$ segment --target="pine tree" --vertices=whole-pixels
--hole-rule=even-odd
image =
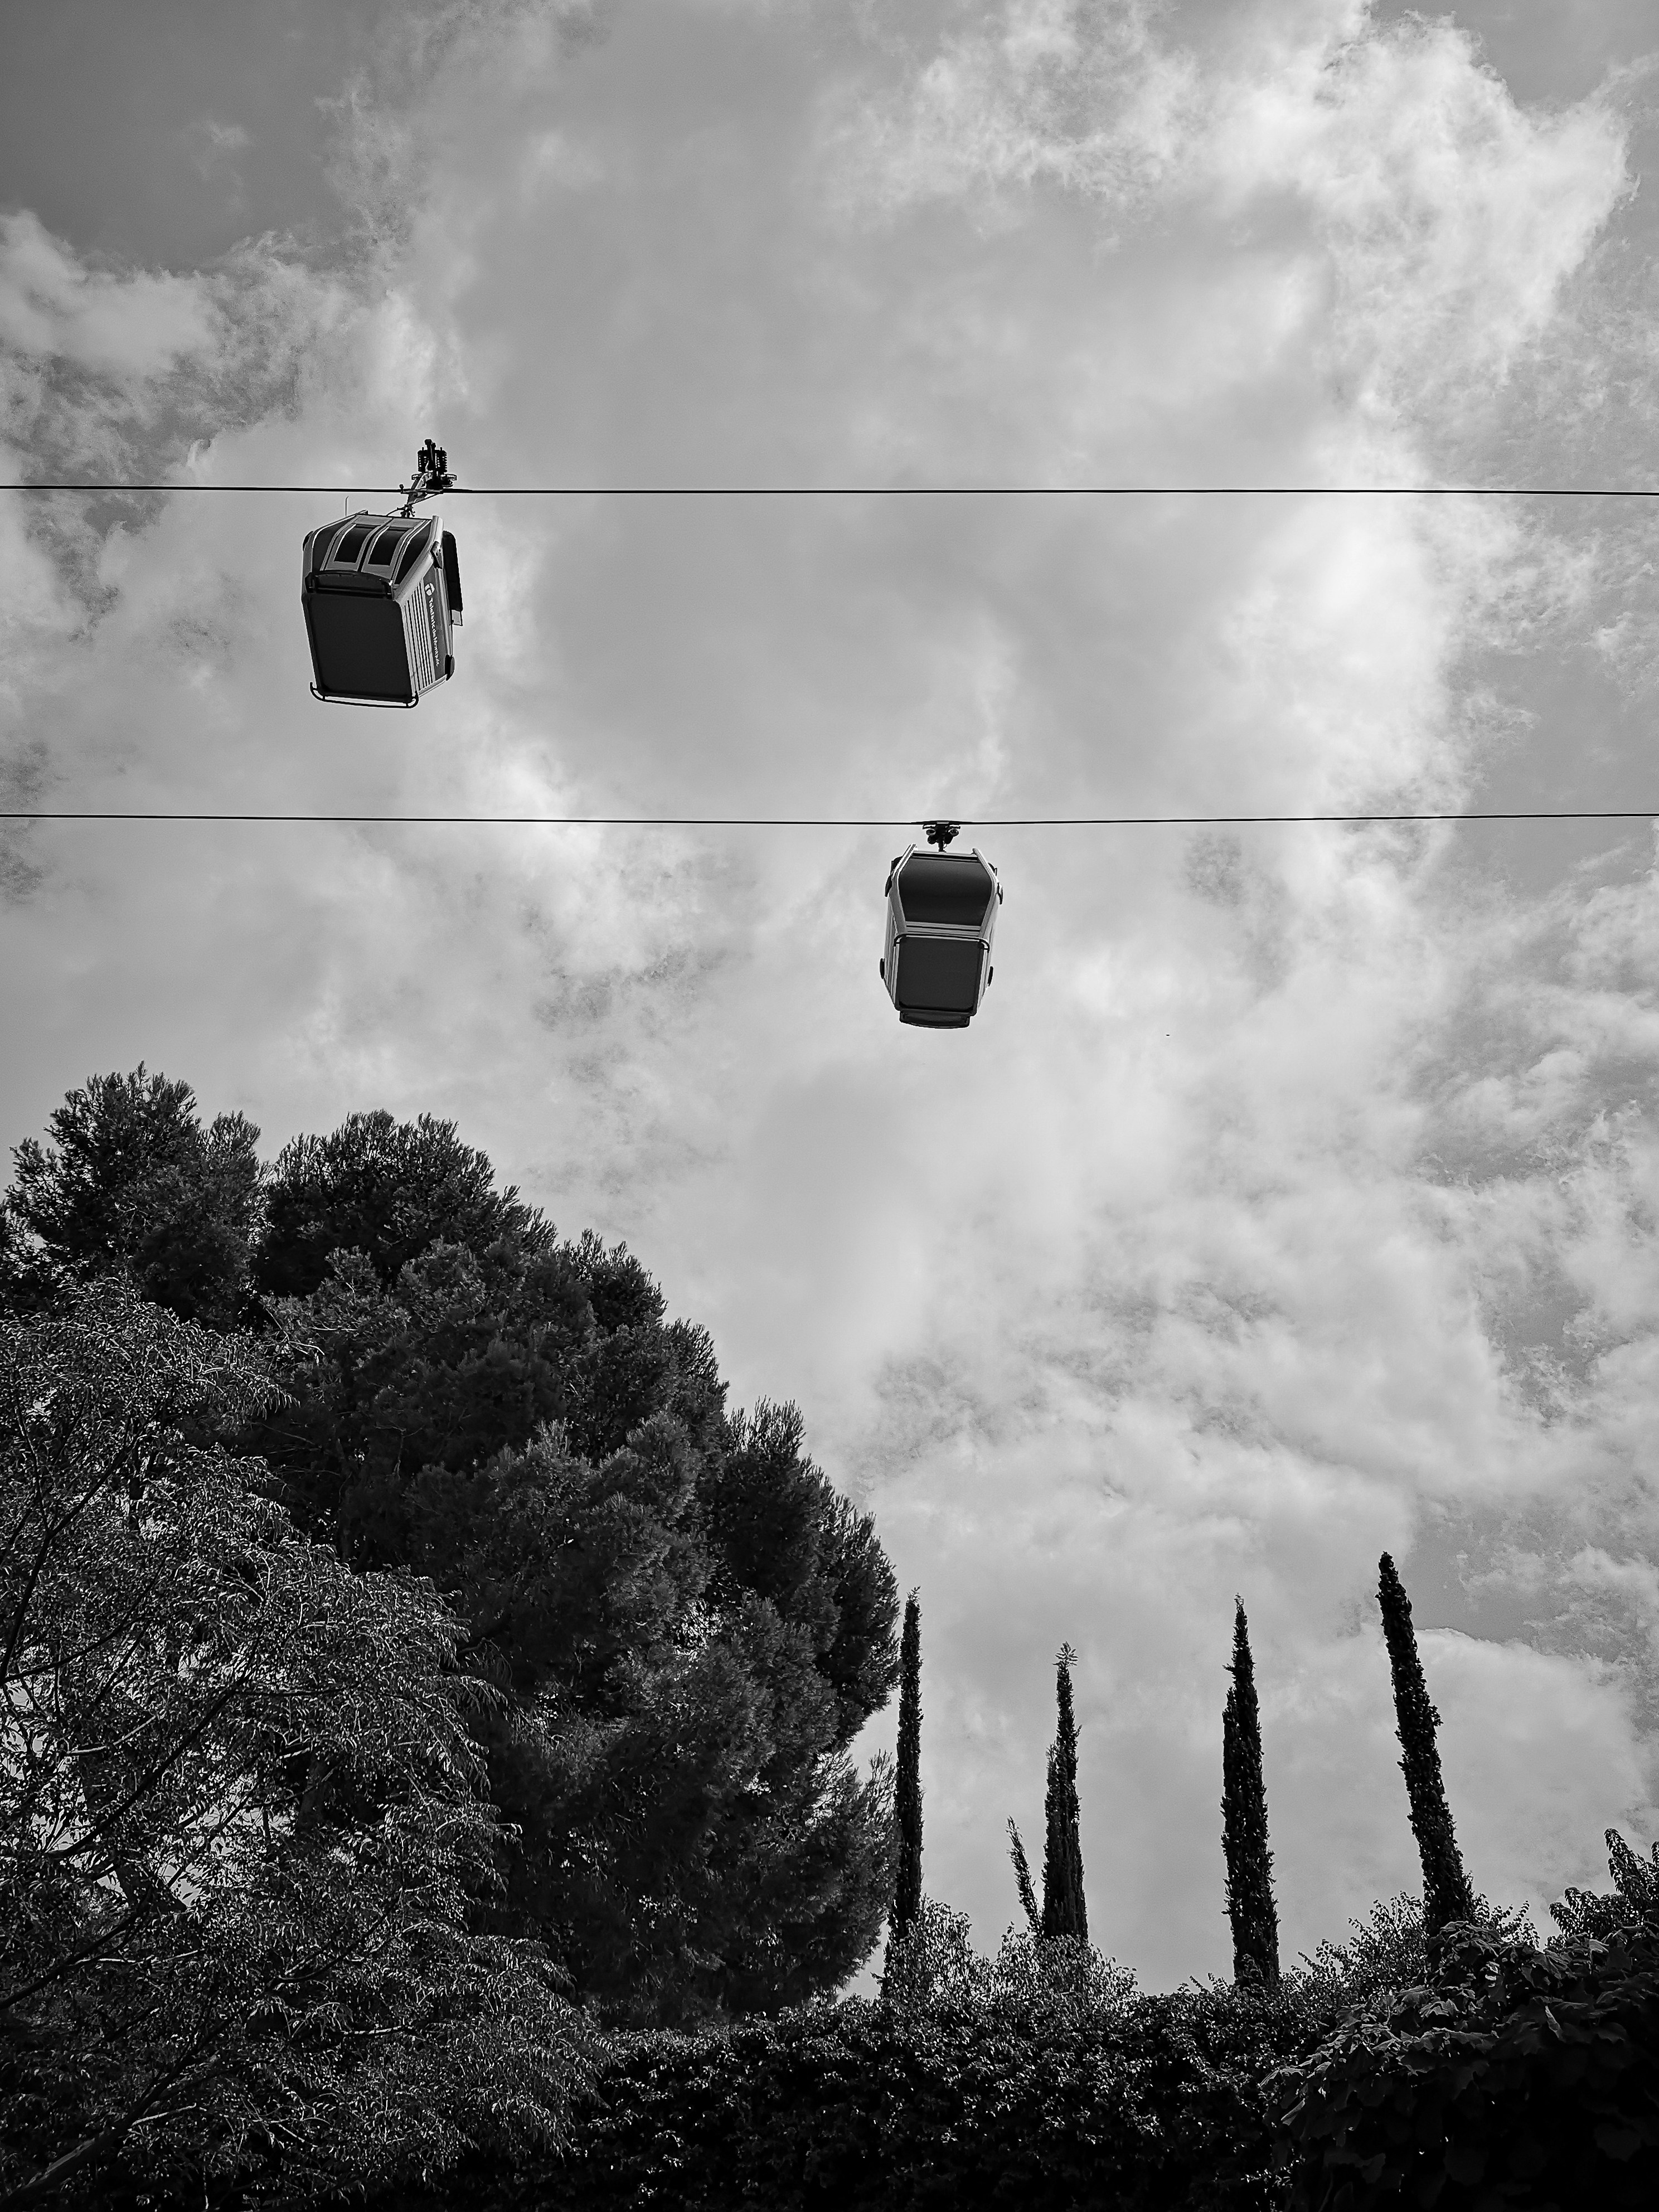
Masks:
[[[1246,1613],[1237,1598],[1230,1686],[1224,1711],[1224,1844],[1226,1863],[1226,1904],[1232,1928],[1235,1981],[1254,1980],[1273,1989],[1279,1981],[1278,1922],[1273,1886],[1258,1707]]]
[[[49,1307],[80,1283],[124,1278],[143,1297],[185,1318],[221,1329],[234,1326],[248,1302],[250,1256],[264,1174],[256,1153],[259,1130],[239,1113],[222,1114],[204,1127],[191,1085],[149,1073],[142,1063],[132,1074],[93,1077],[52,1114],[46,1141],[27,1139],[15,1149],[14,1183],[0,1203],[0,1305],[21,1313]]]
[[[1418,1844],[1423,1872],[1425,1924],[1430,1931],[1474,1915],[1474,1896],[1459,1851],[1444,1790],[1435,1735],[1441,1718],[1429,1697],[1417,1649],[1410,1603],[1389,1555],[1384,1553],[1380,1559],[1379,1601],[1391,1666],[1399,1741],[1404,1753],[1400,1763],[1407,1790],[1412,1827]]]
[[[1070,1670],[1077,1655],[1066,1644],[1056,1658],[1057,1738],[1049,1753],[1046,1797],[1046,1825],[1042,1929],[1045,1937],[1072,1936],[1086,1942],[1088,1932],[1080,1845],[1080,1823],[1077,1786],[1078,1747]]]
[[[922,1805],[919,1769],[921,1720],[920,1683],[921,1665],[919,1595],[914,1589],[906,1601],[901,1647],[901,1684],[895,1802],[897,1830],[897,1863],[894,1899],[890,1921],[890,1942],[903,1935],[918,1916],[921,1899]]]
[[[898,1683],[901,1595],[874,1528],[811,1461],[798,1411],[779,1404],[733,1413],[708,1333],[668,1316],[663,1294],[636,1258],[591,1236],[562,1241],[446,1122],[356,1114],[331,1137],[295,1139],[266,1170],[252,1124],[225,1115],[204,1125],[190,1086],[138,1070],[71,1092],[40,1142],[22,1145],[0,1209],[0,1313],[51,1314],[88,1285],[123,1279],[145,1302],[220,1332],[246,1318],[284,1346],[283,1401],[230,1419],[219,1437],[240,1460],[264,1460],[261,1489],[347,1569],[424,1577],[465,1622],[464,1710],[504,1825],[490,1854],[502,1886],[478,1907],[491,1931],[544,1944],[583,2003],[636,2025],[773,2009],[840,1984],[869,1956],[894,1900],[894,1803],[887,1772],[860,1776],[851,1747]],[[763,1787],[750,1788],[762,1719]]]

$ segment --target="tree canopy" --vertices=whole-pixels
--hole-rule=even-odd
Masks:
[[[14,1182],[0,1209],[0,1293],[13,1308],[39,1307],[68,1286],[112,1277],[125,1279],[144,1297],[182,1316],[222,1328],[234,1322],[246,1290],[262,1174],[256,1150],[259,1131],[240,1113],[222,1114],[203,1127],[190,1085],[149,1073],[142,1064],[132,1074],[93,1077],[83,1090],[72,1090],[50,1118],[48,1143],[28,1139],[15,1150]]]
[[[112,2155],[160,2179],[252,2179],[280,2160],[283,2197],[446,2161],[461,2149],[551,2142],[579,2061],[556,1972],[540,1947],[476,1930],[471,1901],[490,1881],[501,1826],[478,1794],[482,1765],[462,1711],[484,1693],[453,1668],[462,1624],[407,1571],[358,1575],[302,1536],[258,1486],[258,1470],[195,1439],[205,1425],[247,1417],[271,1395],[255,1346],[186,1324],[118,1282],[75,1291],[52,1313],[0,1320],[0,2093],[8,2112],[0,2185],[8,2203],[49,2196]]]
[[[242,1243],[200,1285],[197,1311],[222,1327],[244,1316],[283,1384],[281,1396],[219,1418],[203,1432],[260,1467],[265,1494],[354,1574],[424,1577],[462,1623],[455,1663],[491,1692],[470,1715],[485,1793],[507,1822],[490,1847],[498,1887],[473,1898],[476,1929],[538,1940],[580,1996],[620,2020],[662,2021],[765,2008],[837,1987],[874,1948],[891,1888],[891,1783],[884,1767],[860,1777],[848,1747],[896,1682],[897,1589],[872,1522],[838,1493],[807,1455],[799,1413],[786,1403],[732,1412],[708,1332],[678,1319],[636,1257],[589,1234],[567,1241],[443,1121],[356,1113],[330,1136],[296,1138],[264,1169],[251,1150]],[[93,1082],[52,1119],[51,1143],[19,1148],[3,1287],[15,1308],[102,1273],[187,1312],[196,1280],[145,1211],[158,1180],[126,1176],[118,1130],[135,1097],[148,1104],[156,1158],[212,1156],[189,1088],[139,1073]],[[121,1235],[73,1240],[81,1217],[121,1219]],[[129,1256],[155,1246],[173,1255],[171,1273],[144,1273]],[[44,1200],[63,1188],[82,1211]]]

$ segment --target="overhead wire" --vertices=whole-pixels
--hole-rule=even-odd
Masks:
[[[1659,488],[1510,485],[1175,485],[1154,484],[601,485],[447,486],[441,496],[516,497],[1335,497],[1659,499]],[[183,810],[0,809],[0,822],[137,822],[337,826],[579,826],[646,828],[924,828],[932,817],[580,816],[411,814]],[[961,817],[960,827],[1107,827],[1385,826],[1413,823],[1659,820],[1656,809],[1540,809],[1240,814]],[[0,480],[0,492],[116,495],[204,493],[322,496],[407,495],[406,485],[143,483],[77,480]]]
[[[996,483],[716,484],[561,484],[450,486],[433,497],[689,498],[1294,497],[1522,498],[1647,501],[1659,499],[1659,488],[1540,485],[1343,484],[1255,484]],[[191,493],[325,496],[407,496],[410,488],[404,484],[154,483],[13,480],[0,482],[0,492],[121,495]]]
[[[468,826],[890,829],[924,828],[947,818],[958,829],[1179,826],[1207,827],[1323,825],[1358,827],[1454,823],[1644,822],[1659,820],[1659,806],[1649,809],[1534,809],[1346,813],[1341,812],[983,817],[938,815],[912,817],[629,817],[166,810],[0,809],[0,822],[134,823],[338,826]]]

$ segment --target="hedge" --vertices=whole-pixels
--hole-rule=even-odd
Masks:
[[[1301,1972],[1273,1994],[1218,1985],[1146,1996],[1099,1972],[1046,1993],[1006,1975],[969,2001],[933,1990],[926,2003],[831,2002],[730,2027],[599,2035],[594,2087],[571,2112],[569,2150],[513,2172],[475,2160],[434,2179],[429,2190],[370,2196],[374,2212],[1382,2212],[1386,2206],[1446,2212],[1609,2212],[1659,2203],[1659,1930],[1635,1923],[1602,1937],[1579,1931],[1543,1950],[1512,1925],[1458,1926],[1424,1945],[1390,1922],[1381,1944],[1418,1968],[1411,1985],[1373,1984],[1342,2018],[1340,1976]]]
[[[610,2039],[595,2095],[573,2115],[573,2154],[509,2177],[474,2169],[447,2176],[420,2204],[483,2212],[670,2211],[968,2212],[1016,2205],[1024,2212],[1271,2212],[1285,2200],[1266,2079],[1310,2045],[1310,2021],[1294,2002],[1217,1990],[1133,1999],[1112,2024],[1058,2014],[1044,2020],[977,2007],[909,2016],[855,2000],[692,2035],[641,2032]]]

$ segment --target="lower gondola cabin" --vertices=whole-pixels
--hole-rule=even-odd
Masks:
[[[902,1024],[933,1028],[965,1028],[978,1010],[993,974],[991,956],[1002,890],[994,868],[976,849],[964,855],[920,850],[913,846],[894,861],[887,883],[886,941],[879,971]]]
[[[305,538],[301,596],[313,670],[313,695],[329,702],[410,707],[453,672],[453,631],[461,623],[461,593],[455,540],[430,518],[357,514],[313,530]]]

